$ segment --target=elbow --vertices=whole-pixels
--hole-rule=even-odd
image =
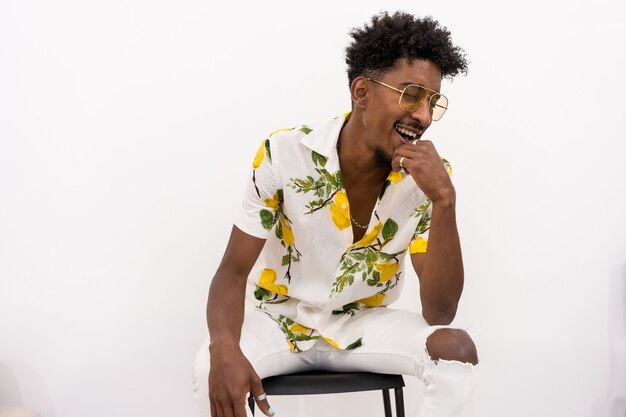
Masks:
[[[432,326],[437,325],[449,325],[454,319],[456,315],[457,307],[455,304],[450,306],[433,308],[422,308],[422,314],[425,320],[428,324]]]

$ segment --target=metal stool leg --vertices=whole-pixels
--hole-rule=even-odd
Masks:
[[[385,417],[392,417],[391,411],[390,398],[389,393],[387,389],[383,390],[382,391],[383,395],[384,407]]]
[[[405,417],[404,409],[403,396],[403,389],[401,388],[396,388],[395,390],[394,388],[395,394],[396,412],[396,416],[399,417]]]
[[[248,405],[251,411],[253,416],[255,415],[255,403],[253,397],[250,395],[248,398]]]

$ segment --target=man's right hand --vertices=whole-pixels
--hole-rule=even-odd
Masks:
[[[250,363],[241,351],[238,345],[231,346],[211,344],[209,349],[211,362],[209,376],[209,398],[212,417],[246,417],[247,396],[249,392],[254,398],[264,393],[261,380]],[[272,417],[274,413],[266,399],[257,402],[258,408],[267,416]]]

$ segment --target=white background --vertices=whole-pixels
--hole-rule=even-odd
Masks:
[[[115,0],[1,0],[0,5],[0,405],[27,404],[49,417],[192,416],[190,377],[193,357],[206,332],[204,310],[210,278],[219,263],[257,144],[271,130],[327,120],[350,108],[344,59],[350,28],[361,25],[382,8],[432,15],[451,30],[455,42],[464,47],[471,62],[469,75],[443,85],[452,105],[447,115],[426,134],[453,164],[466,269],[466,287],[458,318],[476,337],[482,364],[474,404],[475,416],[626,416],[626,171],[625,99],[626,31],[617,1],[479,1],[243,2]],[[271,399],[278,416],[350,415],[377,416],[383,412],[378,392],[338,396]],[[416,309],[417,284],[413,278],[397,306]],[[407,377],[407,410],[416,402],[417,382]]]

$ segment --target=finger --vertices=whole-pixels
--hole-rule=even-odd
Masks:
[[[427,150],[428,146],[420,141],[419,140],[415,146],[410,142],[404,144],[396,148],[394,152],[394,155],[410,156],[424,153],[428,152]]]
[[[251,392],[259,409],[267,416],[274,416],[274,411],[269,404],[268,400],[265,394],[260,378],[257,376],[251,385]],[[258,399],[260,397],[263,399]]]
[[[210,413],[211,417],[220,417],[217,412],[217,408],[214,402],[212,401],[210,401]]]
[[[403,157],[398,155],[394,155],[391,164],[392,170],[397,172],[402,171],[402,170],[404,166],[404,161],[406,161],[406,157]]]
[[[409,156],[399,153],[392,158],[392,170],[397,171],[401,171],[403,170],[408,173],[410,169],[410,167],[415,165],[414,160]]]
[[[266,397],[265,399],[259,401],[255,400],[256,403],[259,409],[267,416],[274,416],[274,411],[269,404],[269,403]]]
[[[223,405],[220,403],[216,403],[216,405],[217,417],[224,417],[226,416]]]
[[[242,404],[241,402],[240,402],[234,405],[233,406],[234,413],[235,417],[245,417],[247,416],[246,411],[247,406],[248,408],[248,404],[247,397]]]
[[[231,403],[226,403],[222,404],[223,417],[234,417],[233,404]]]

